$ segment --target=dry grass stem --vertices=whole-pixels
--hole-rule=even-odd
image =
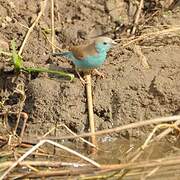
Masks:
[[[151,144],[149,143],[153,143],[155,140],[156,139],[152,139],[152,138],[156,131],[160,128],[173,128],[179,131],[180,131],[180,127],[179,129],[175,123],[173,124],[160,124],[155,127],[146,140],[143,145],[139,148],[133,153],[132,153],[131,157],[130,162],[135,162],[143,153],[145,149],[146,148]],[[122,177],[130,171],[126,170],[122,173]],[[164,136],[160,136],[162,137],[158,140],[162,140],[160,139],[164,137]],[[167,131],[166,134],[167,136]]]
[[[55,44],[55,34],[54,21],[54,0],[51,0],[51,32],[52,44],[54,44]],[[54,54],[55,51],[55,47],[52,45],[52,50]]]
[[[43,34],[47,40],[51,45],[52,47],[53,45],[54,49],[59,49],[57,50],[62,51],[62,49],[57,46],[50,41],[47,36],[45,32],[44,31],[43,29],[42,32]]]
[[[178,71],[178,63],[177,59],[179,42],[180,26],[176,22],[180,14],[172,7],[177,0],[154,1],[135,0],[112,3],[105,0],[105,12],[101,2],[88,4],[82,1],[65,3],[55,0],[41,0],[34,3],[25,3],[26,9],[19,8],[17,0],[13,2],[0,3],[0,7],[3,6],[2,18],[0,18],[2,26],[0,36],[0,55],[3,54],[0,69],[2,83],[0,93],[0,119],[2,119],[0,132],[0,180],[7,179],[77,179],[81,180],[100,179],[158,179],[179,177],[180,171],[180,149],[178,145],[180,129],[180,114],[167,117],[162,117],[146,120],[141,118],[152,114],[171,113],[178,114],[177,91],[176,82]],[[81,92],[81,86],[71,94],[77,84],[67,84],[66,78],[58,78],[49,75],[50,81],[45,77],[38,74],[44,72],[70,77],[72,81],[74,76],[65,72],[41,67],[39,66],[49,64],[53,66],[51,55],[57,51],[65,51],[64,46],[79,43],[83,40],[88,41],[92,38],[98,37],[100,35],[114,37],[119,44],[116,49],[112,49],[108,71],[112,71],[109,75],[109,80],[123,80],[122,85],[126,91],[124,96],[120,93],[116,93],[122,86],[116,83],[109,89],[105,86],[107,93],[103,94],[102,100],[108,96],[108,101],[101,107],[94,110],[91,73],[85,71],[83,79],[75,67],[75,70],[86,90],[86,111],[84,115],[84,98]],[[76,120],[86,117],[88,115],[89,129],[82,133],[77,134],[73,132],[76,127]],[[135,73],[140,79],[137,86],[141,86],[143,97],[139,95],[135,88],[131,88],[134,76],[134,66],[137,62],[141,70]],[[160,76],[161,69],[164,75],[153,84],[158,92],[153,94],[147,90],[152,79],[156,75]],[[77,57],[92,54],[99,50],[97,46],[93,49],[88,48],[84,55],[78,47]],[[24,33],[17,55],[17,48],[14,38],[10,46],[9,41],[12,37],[21,38]],[[164,89],[164,98],[170,100],[164,105],[164,101],[159,103],[159,92]],[[128,116],[126,125],[116,126],[121,121],[122,113]],[[73,99],[80,100],[79,106],[81,110],[77,115]],[[138,60],[128,62],[128,58],[132,55],[132,48]],[[138,103],[132,103],[127,100],[130,96],[143,106],[134,106]],[[56,35],[60,36],[58,40],[66,44],[57,48]],[[161,65],[151,62],[149,57],[162,61]],[[146,71],[145,84],[142,80],[142,71]],[[142,142],[142,138],[135,138],[139,135],[146,134],[146,138]],[[32,41],[35,47],[32,53],[29,45]],[[93,17],[89,17],[87,12],[96,11]],[[31,117],[32,121],[27,129],[27,120]],[[96,125],[100,128],[108,128],[97,132]],[[169,88],[175,87],[169,91],[165,86],[170,82]],[[48,133],[42,126],[48,124]],[[23,111],[25,108],[30,113],[30,117]],[[108,27],[104,29],[102,25],[108,22]],[[97,123],[95,117],[96,113],[100,117]],[[72,130],[64,124],[59,122],[67,122]],[[38,38],[34,43],[30,36]],[[36,53],[39,59],[34,59],[30,62]],[[46,89],[51,95],[46,98]],[[123,79],[129,75],[128,83]],[[87,21],[92,21],[97,18],[93,25]],[[67,146],[61,144],[52,140],[58,140]],[[146,104],[151,104],[150,108],[145,108]],[[94,153],[89,156],[95,159],[89,158],[88,152]],[[27,27],[22,22],[30,23]],[[114,125],[109,121],[114,118]],[[55,27],[56,23],[60,23],[59,27]],[[72,52],[69,56],[77,56]],[[28,97],[26,100],[26,84]],[[42,87],[42,82],[48,85]],[[141,119],[135,119],[137,114]],[[172,3],[171,8],[166,4]],[[110,123],[114,127],[109,129]],[[69,70],[68,66],[62,69]],[[75,98],[69,97],[75,94]],[[25,128],[29,131],[25,134]],[[37,26],[39,31],[35,32]],[[148,72],[152,65],[151,72]],[[104,162],[103,165],[97,162]],[[23,59],[28,62],[23,63]],[[100,90],[99,85],[96,90]],[[152,99],[157,95],[157,99]],[[66,115],[70,119],[65,119]],[[77,123],[82,123],[82,119]],[[168,12],[164,11],[167,7]],[[72,117],[75,121],[71,122]],[[102,124],[103,119],[106,123]],[[123,139],[119,140],[120,135]],[[121,48],[127,48],[125,51]],[[99,145],[97,139],[100,139]],[[28,13],[29,17],[25,17]],[[50,52],[48,56],[47,50]]]
[[[44,161],[23,161],[18,164],[21,166],[29,166],[44,167],[52,167],[56,168],[61,167],[89,167],[87,166],[91,167],[87,164],[83,164],[71,162],[51,161],[46,161],[42,160]],[[13,161],[8,161],[0,163],[0,169],[5,168],[12,166],[12,164],[15,162]]]
[[[99,168],[100,166],[101,165],[96,162],[92,160],[87,157],[86,157],[75,151],[58,143],[54,142],[50,140],[41,140],[41,141],[30,149],[16,161],[4,172],[0,178],[1,179],[7,178],[6,177],[10,172],[11,171],[21,162],[27,157],[31,154],[41,146],[46,143],[52,144],[53,145],[68,152],[73,154],[79,157],[88,162],[94,166]]]
[[[138,37],[133,39],[131,38],[129,38],[133,40],[131,40],[121,46],[125,47],[128,46],[133,43],[138,42],[140,41],[148,38],[151,39],[156,38],[154,37],[165,35],[176,31],[180,31],[180,27],[178,26],[170,28],[167,29],[154,32],[150,33],[144,34]]]
[[[23,108],[26,98],[24,87],[24,84],[18,84],[14,92],[20,94],[19,106],[18,115],[14,130],[14,136],[17,132],[17,130],[19,123],[20,119],[22,110],[23,110]],[[27,116],[25,116],[23,126],[23,130],[22,128],[21,134],[20,136],[22,137],[24,132],[27,119]],[[26,113],[23,113],[23,117],[25,114]]]
[[[164,137],[170,133],[171,133],[174,128],[172,127],[168,127],[168,128],[154,138],[154,141],[159,141]],[[180,120],[177,120],[174,124],[175,126],[179,126],[180,124]]]
[[[153,136],[158,129],[165,128],[173,128],[179,131],[180,133],[180,128],[175,124],[160,124],[156,126],[150,134],[143,145],[141,147],[144,151],[145,147],[147,147],[149,143],[150,143]]]
[[[98,131],[94,133],[85,133],[80,135],[74,136],[63,136],[58,138],[56,137],[48,137],[48,139],[58,139],[56,140],[61,139],[72,139],[82,137],[88,137],[93,135],[93,134],[97,136],[98,136],[110,133],[124,131],[122,130],[126,130],[134,128],[138,128],[140,127],[149,125],[156,124],[164,122],[172,122],[177,120],[180,119],[180,115],[174,115],[176,116],[163,117],[147,120],[143,121],[139,121],[134,123],[129,124],[114,128],[110,129],[102,130],[103,131]],[[36,136],[35,138],[37,138]],[[40,138],[41,140],[41,137]]]
[[[106,173],[114,171],[119,171],[123,169],[132,170],[139,170],[142,174],[142,169],[147,168],[151,168],[172,166],[176,166],[180,165],[180,156],[174,156],[176,157],[167,158],[163,158],[154,160],[146,161],[135,162],[118,164],[106,165],[101,165],[101,167],[100,168],[94,167],[89,167],[83,168],[85,167],[74,168],[62,170],[42,170],[38,172],[32,172],[24,174],[24,177],[21,172],[21,175],[23,178],[28,177],[34,178],[41,177],[60,176],[65,176],[69,175],[74,176],[74,175],[91,174],[89,173],[95,174],[93,173],[100,174],[107,172]],[[89,179],[83,176],[79,179]],[[94,176],[94,178],[95,180],[97,176]],[[105,178],[105,175],[102,176],[100,176]]]
[[[27,41],[29,37],[35,26],[38,22],[44,11],[46,7],[47,1],[49,0],[45,0],[41,2],[41,9],[36,19],[29,29],[28,30],[24,40],[22,44],[18,53],[21,57],[22,52]]]
[[[108,170],[109,171],[121,169],[133,169],[146,168],[150,168],[160,166],[164,166],[179,165],[180,163],[180,156],[176,156],[174,157],[166,158],[162,158],[154,160],[143,161],[137,162],[124,163],[120,164],[106,165],[101,165],[101,169],[103,169],[103,168]]]
[[[26,125],[28,118],[28,117],[27,113],[23,112],[20,112],[20,118],[22,115],[23,119],[23,124],[21,129],[20,138],[22,138],[25,130]],[[2,112],[1,111],[0,116],[7,116],[9,114],[19,115],[19,112],[13,112],[9,111],[7,112]],[[16,122],[17,125],[20,123]],[[7,125],[7,122],[6,123]]]
[[[91,139],[92,143],[96,146],[97,145],[96,138],[95,133],[94,135],[95,131],[94,117],[93,106],[92,94],[92,90],[91,85],[92,87],[91,80],[91,76],[92,75],[88,74],[85,76],[86,82],[86,91],[87,95],[88,107],[89,125],[90,123],[90,131],[92,135],[91,134]],[[95,150],[93,147],[92,152],[95,153],[96,149]]]
[[[150,177],[157,172],[160,168],[160,166],[156,166],[158,167],[153,168],[153,170],[152,170],[141,179],[141,180],[145,180]]]
[[[57,126],[50,129],[47,133],[42,136],[42,137],[46,137],[48,135],[52,132],[59,127],[63,127],[70,133],[74,136],[76,136],[78,135],[71,130],[64,124],[60,124],[62,125],[57,125]],[[85,143],[95,148],[96,146],[90,142],[86,140],[85,139],[80,137],[79,139]]]
[[[135,17],[134,24],[131,34],[134,35],[136,31],[137,26],[140,18],[141,12],[142,9],[144,4],[144,0],[140,0],[140,3]]]

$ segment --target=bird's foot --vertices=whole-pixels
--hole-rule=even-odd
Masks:
[[[106,77],[105,76],[105,74],[101,72],[100,72],[96,69],[94,69],[93,72],[94,74],[100,76],[102,78]]]
[[[88,84],[86,82],[82,77],[77,70],[75,70],[80,80],[83,85]]]
[[[85,85],[88,83],[81,77],[79,77],[82,84]]]

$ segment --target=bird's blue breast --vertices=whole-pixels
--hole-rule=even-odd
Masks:
[[[73,64],[77,67],[75,68],[84,69],[92,69],[97,68],[103,64],[106,58],[106,52],[100,53],[96,54],[98,55],[91,56],[87,56],[83,59],[78,59],[74,56],[72,52],[65,52],[67,53],[63,53],[62,55],[69,59],[69,60],[73,62]]]
[[[75,59],[73,62],[77,68],[84,69],[92,69],[97,68],[103,64],[106,58],[106,53],[102,53],[94,56],[88,56],[85,58],[81,60],[79,60]]]

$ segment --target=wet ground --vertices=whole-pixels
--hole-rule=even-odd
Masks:
[[[106,62],[99,70],[105,73],[105,79],[93,76],[93,80],[92,84],[94,105],[95,123],[96,130],[106,129],[157,117],[175,115],[179,114],[180,110],[180,74],[179,70],[180,66],[180,39],[179,32],[175,31],[164,36],[151,36],[138,42],[149,65],[148,69],[144,67],[139,57],[134,49],[134,44],[123,47],[127,38],[126,30],[122,27],[126,27],[132,22],[132,17],[126,13],[128,5],[123,1],[118,2],[114,1],[115,5],[110,1],[92,0],[64,0],[56,2],[55,9],[55,36],[57,46],[62,49],[66,49],[71,45],[79,44],[85,40],[101,35],[105,35],[115,39],[121,39],[119,44],[110,52]],[[3,108],[7,108],[12,111],[17,110],[18,96],[12,93],[19,82],[23,83],[25,87],[26,100],[23,109],[29,116],[25,136],[29,139],[33,136],[41,136],[47,132],[56,125],[63,123],[67,125],[71,130],[77,133],[87,132],[88,128],[87,107],[85,89],[77,76],[72,83],[57,76],[53,77],[46,74],[22,74],[17,77],[10,72],[9,59],[5,56],[1,56],[0,67],[1,76],[0,77],[1,99],[7,97]],[[30,27],[35,19],[40,8],[40,3],[35,0],[30,1],[22,0],[5,1],[0,0],[0,47],[5,51],[9,51],[10,47],[10,42],[14,37],[19,50],[27,31],[27,27]],[[67,60],[58,58],[51,57],[51,44],[47,41],[47,37],[50,39],[49,29],[51,28],[50,4],[48,3],[44,14],[30,36],[22,54],[24,64],[30,66],[56,68],[62,68],[70,72],[74,73],[72,66]],[[163,29],[180,25],[180,9],[177,7],[171,11],[162,10],[159,15],[153,17],[149,11],[149,20],[143,24],[144,20],[142,17],[137,35],[163,30]],[[148,135],[153,127],[145,127],[111,135],[114,137],[123,137],[127,141],[126,145],[131,146],[131,139],[139,141]],[[64,133],[57,131],[55,136],[60,136]],[[171,142],[176,144],[176,139]],[[114,6],[120,9],[114,10]],[[46,31],[46,36],[42,33]]]

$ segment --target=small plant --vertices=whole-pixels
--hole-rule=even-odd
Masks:
[[[23,70],[23,62],[21,56],[18,55],[16,49],[16,44],[14,38],[11,42],[12,54],[11,53],[12,59],[12,63],[14,67],[14,70],[17,72],[21,71],[22,68]]]
[[[11,53],[3,52],[2,49],[0,53],[4,53],[3,54],[11,56],[11,62],[14,67],[14,70],[17,72],[24,72],[31,73],[36,72],[41,73],[45,72],[53,74],[56,74],[61,76],[68,77],[70,80],[71,82],[74,78],[74,75],[72,74],[61,71],[58,71],[45,68],[33,67],[24,67],[23,64],[23,60],[21,56],[17,53],[16,49],[16,45],[15,40],[12,40],[11,45],[12,51]]]

